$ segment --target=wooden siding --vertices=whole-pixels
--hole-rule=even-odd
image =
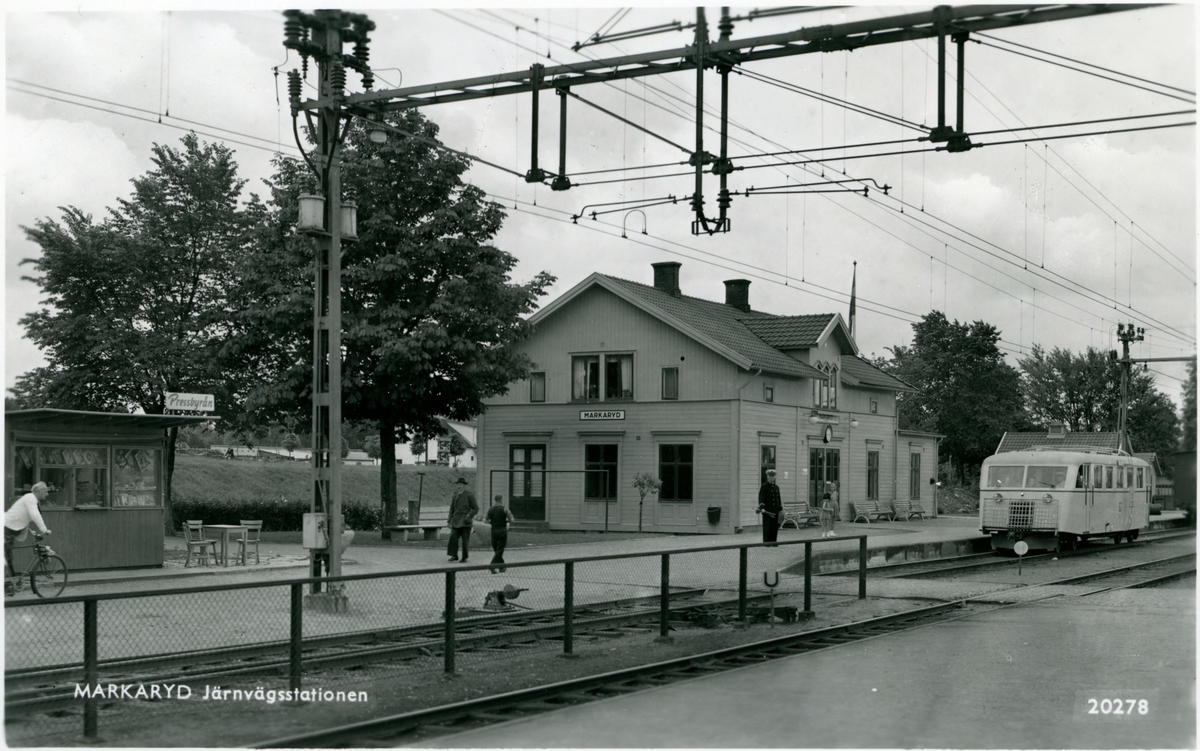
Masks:
[[[609,529],[637,530],[639,494],[632,484],[634,474],[646,471],[658,476],[658,446],[662,444],[693,443],[694,498],[691,504],[674,504],[662,510],[656,496],[647,496],[642,511],[642,529],[697,532],[732,531],[735,503],[728,486],[730,401],[705,402],[625,403],[625,420],[583,421],[578,414],[589,405],[569,404],[524,405],[492,405],[479,422],[480,497],[508,496],[507,473],[492,470],[508,470],[509,445],[545,443],[547,450],[547,470],[584,470],[584,446],[590,443],[610,443],[619,445],[617,500],[609,504]],[[549,474],[546,483],[546,520],[553,529],[596,529],[603,524],[603,502],[585,503],[583,474]],[[721,525],[715,527],[707,523],[707,507],[722,507]],[[685,515],[679,507],[691,506]],[[597,507],[590,515],[587,506]]]
[[[52,535],[44,540],[66,561],[69,570],[99,569],[162,566],[163,560],[163,513],[161,508],[111,509],[81,511],[60,509],[42,509],[43,517]],[[14,560],[21,571],[28,562],[29,551],[20,551],[22,556]],[[33,544],[30,536],[22,544]]]
[[[593,287],[538,325],[534,335],[520,346],[535,364],[534,370],[546,372],[546,404],[571,402],[571,353],[634,353],[634,402],[661,401],[661,371],[663,367],[679,367],[679,400],[730,399],[731,384],[737,381],[738,366],[682,333],[602,288]],[[507,394],[489,399],[488,404],[529,404],[529,381],[513,382]],[[605,407],[605,402],[592,401],[598,407]]]

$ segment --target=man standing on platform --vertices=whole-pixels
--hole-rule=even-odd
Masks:
[[[759,493],[759,502],[756,512],[762,514],[763,543],[776,543],[780,517],[782,513],[782,502],[780,492],[776,482],[776,470],[769,468],[766,472],[766,483],[761,486]]]
[[[479,510],[474,494],[466,487],[467,481],[464,477],[460,477],[454,482],[463,486],[457,489],[452,498],[449,510],[448,526],[450,527],[450,536],[447,550],[450,561],[459,561],[458,552],[459,539],[462,539],[462,554],[461,561],[465,563],[468,559],[468,544],[472,529],[472,522]]]
[[[494,553],[490,570],[493,574],[505,571],[503,555],[506,548],[508,537],[508,525],[516,520],[508,508],[503,505],[503,495],[496,495],[490,508],[487,513],[486,518],[491,526],[491,540]]]

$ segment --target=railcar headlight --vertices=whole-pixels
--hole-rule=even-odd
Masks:
[[[1044,494],[1042,499],[1045,503],[1049,503],[1053,501],[1053,499],[1052,495],[1048,494]]]
[[[997,503],[999,503],[1003,501],[1003,497],[1001,494],[997,493],[993,496],[993,500]]]

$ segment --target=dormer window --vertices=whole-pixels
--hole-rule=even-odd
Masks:
[[[837,409],[837,394],[838,372],[836,366],[819,362],[814,366],[829,377],[825,380],[813,379],[813,405],[818,408]]]

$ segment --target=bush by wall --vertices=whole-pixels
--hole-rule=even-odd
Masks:
[[[309,512],[309,501],[289,500],[283,497],[276,499],[247,499],[221,500],[209,498],[177,497],[173,499],[173,514],[177,531],[182,529],[183,522],[187,520],[201,520],[208,524],[238,524],[242,520],[263,520],[263,531],[301,531],[303,527],[303,514]],[[381,529],[381,510],[378,505],[374,506],[359,502],[347,502],[342,505],[346,529],[361,531],[372,531]],[[398,523],[405,524],[405,511],[400,510]]]

